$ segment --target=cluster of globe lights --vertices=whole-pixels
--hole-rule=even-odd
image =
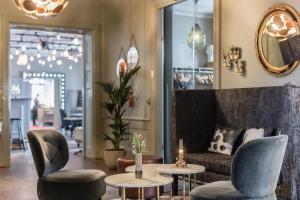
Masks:
[[[27,69],[30,70],[31,66],[30,62],[34,62],[36,59],[40,65],[45,66],[48,61],[48,63],[50,68],[54,67],[53,63],[55,62],[57,66],[59,66],[63,65],[63,61],[62,58],[64,58],[74,62],[74,63],[78,63],[79,61],[79,57],[83,56],[82,55],[82,47],[78,38],[76,37],[73,42],[76,43],[78,54],[76,55],[71,55],[68,48],[63,51],[59,51],[54,49],[53,50],[49,50],[43,49],[41,45],[37,45],[37,53],[34,57],[33,55],[29,56],[26,52],[27,49],[25,45],[15,51],[15,55],[17,56],[17,65],[22,66],[27,66]],[[14,55],[10,53],[10,60],[14,60]],[[73,66],[71,64],[68,69],[72,70]],[[42,52],[43,50],[44,54],[46,50],[47,52],[45,57]]]
[[[24,11],[26,15],[36,19],[39,17],[50,17],[55,16],[63,11],[68,4],[68,1],[62,0],[13,0],[14,3],[18,9]]]

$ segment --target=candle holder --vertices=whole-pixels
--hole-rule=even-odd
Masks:
[[[184,153],[182,149],[180,149],[179,152],[178,158],[176,160],[176,164],[177,168],[183,168],[187,167],[187,164],[184,158]]]

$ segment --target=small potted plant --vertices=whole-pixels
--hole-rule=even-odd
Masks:
[[[105,133],[105,139],[111,142],[114,148],[110,149],[106,149],[104,152],[104,159],[105,163],[109,169],[117,169],[117,159],[125,154],[125,150],[120,148],[121,142],[124,140],[126,140],[129,133],[128,130],[128,123],[124,122],[123,116],[126,111],[126,104],[128,101],[129,95],[132,88],[130,84],[130,80],[135,76],[141,67],[138,66],[125,72],[119,75],[118,82],[101,82],[99,83],[102,88],[107,95],[107,97],[102,107],[108,112],[109,116],[108,118],[111,120],[110,124],[108,125],[111,129],[111,133]]]
[[[146,144],[144,138],[141,134],[137,134],[133,136],[132,144],[133,150],[134,156],[135,154],[135,174],[136,178],[142,178],[142,173],[143,175],[142,168],[142,154],[146,146]]]

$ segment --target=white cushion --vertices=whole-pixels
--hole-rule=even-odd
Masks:
[[[262,128],[257,129],[255,128],[250,128],[252,129],[247,129],[244,136],[243,140],[243,144],[253,140],[259,139],[264,137],[264,129]]]

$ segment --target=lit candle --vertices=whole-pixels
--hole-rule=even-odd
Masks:
[[[179,150],[183,150],[183,139],[180,139],[179,142]]]

